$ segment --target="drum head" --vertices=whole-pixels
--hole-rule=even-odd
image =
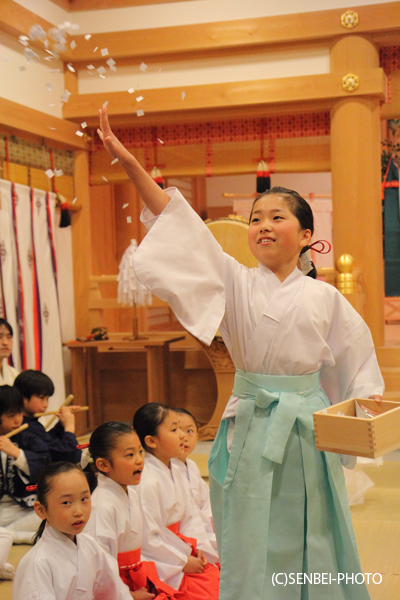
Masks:
[[[248,245],[248,221],[243,217],[233,215],[229,215],[229,217],[225,217],[210,221],[206,221],[206,224],[225,252],[230,255],[242,264],[250,268],[258,266],[258,262],[251,252]]]

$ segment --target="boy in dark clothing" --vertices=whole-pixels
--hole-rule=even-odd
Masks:
[[[51,429],[48,432],[33,414],[47,411],[49,397],[54,394],[54,385],[51,379],[46,375],[40,371],[34,370],[26,370],[19,374],[14,382],[14,386],[19,390],[23,397],[24,413],[24,423],[28,423],[31,430],[45,442],[49,451],[52,461],[66,461],[76,463],[80,461],[81,451],[77,449],[77,441],[75,435],[75,417],[71,410],[71,407],[63,406],[58,414],[59,422]]]
[[[23,398],[17,389],[8,385],[0,386],[0,538],[0,578],[9,579],[13,578],[13,567],[6,562],[12,543],[30,543],[38,525],[38,519],[33,509],[33,505],[36,499],[36,494],[26,489],[28,485],[35,485],[40,472],[50,461],[50,455],[45,443],[29,428],[7,439],[4,435],[21,426],[23,419]]]

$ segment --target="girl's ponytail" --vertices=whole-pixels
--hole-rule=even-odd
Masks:
[[[155,436],[159,427],[165,419],[171,409],[167,406],[159,403],[152,402],[144,405],[137,410],[133,419],[133,427],[137,434],[144,449],[149,452],[149,450],[145,443],[145,438],[148,436]]]

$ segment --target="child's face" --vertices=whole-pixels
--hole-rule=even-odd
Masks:
[[[75,535],[82,532],[89,518],[91,509],[91,503],[89,487],[85,475],[77,470],[74,469],[66,473],[61,473],[55,476],[51,482],[51,486],[46,498],[47,508],[36,501],[34,507],[36,512],[40,518],[45,519],[55,529],[64,534],[74,542]]]
[[[150,448],[153,454],[167,465],[171,458],[182,456],[184,451],[184,445],[186,441],[186,437],[179,425],[179,415],[173,411],[171,409],[159,427],[156,436],[148,436],[149,440],[146,439],[146,443]]]
[[[32,395],[29,400],[24,397],[24,408],[25,412],[28,416],[32,416],[36,413],[46,412],[48,405],[49,397],[44,395]]]
[[[111,452],[109,460],[105,459],[99,459],[95,462],[98,468],[109,477],[126,489],[128,485],[139,485],[141,476],[144,465],[144,452],[139,439],[136,433],[132,432],[118,438],[116,446]]]
[[[261,198],[255,203],[248,232],[248,239],[250,250],[260,263],[268,267],[274,272],[280,269],[283,264],[296,263],[302,248],[309,243],[311,236],[310,230],[302,230],[298,219],[291,211],[286,201],[278,195],[268,195]]]
[[[4,435],[17,428],[21,426],[23,421],[23,412],[18,412],[16,413],[3,413],[0,418],[0,435]]]
[[[8,358],[11,354],[12,350],[12,344],[13,340],[12,336],[9,331],[5,325],[0,325],[0,361],[4,358]]]
[[[180,424],[181,429],[185,435],[184,450],[184,456],[179,458],[186,459],[187,456],[192,453],[197,443],[198,439],[198,433],[197,429],[196,424],[190,416],[183,413],[178,413]]]

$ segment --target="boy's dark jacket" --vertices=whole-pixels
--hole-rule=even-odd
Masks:
[[[24,473],[14,466],[14,458],[7,456],[5,472],[4,473],[3,461],[0,459],[0,499],[5,495],[9,496],[19,504],[25,507],[32,507],[36,499],[36,493],[25,489],[28,485],[36,485],[38,476],[41,471],[51,460],[49,451],[44,441],[29,428],[13,436],[11,440],[15,445],[23,450],[28,464],[30,473],[29,476]]]
[[[63,425],[59,422],[50,430],[46,431],[43,425],[39,422],[37,418],[24,416],[23,423],[27,423],[29,425],[29,429],[46,444],[52,461],[65,461],[75,463],[79,463],[82,451],[77,449],[77,441],[75,436],[73,433],[65,431]]]

